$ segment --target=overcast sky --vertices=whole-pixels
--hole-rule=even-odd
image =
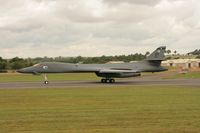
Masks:
[[[0,0],[0,56],[7,58],[11,58],[16,56],[21,57],[39,57],[48,56],[52,57],[59,56],[91,56],[112,55],[129,54],[137,52],[140,53],[144,53],[147,51],[152,51],[157,47],[161,45],[166,45],[168,49],[176,50],[180,53],[185,53],[196,49],[200,49],[200,0]]]

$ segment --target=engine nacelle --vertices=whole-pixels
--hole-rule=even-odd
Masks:
[[[132,73],[134,72],[130,73],[132,72],[118,73],[100,73],[96,72],[96,75],[99,77],[115,78],[123,78],[134,77],[141,76],[141,73],[135,73],[137,72]]]

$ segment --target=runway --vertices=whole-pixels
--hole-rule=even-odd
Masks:
[[[103,87],[116,86],[114,87],[121,86],[131,86],[146,85],[144,86],[153,85],[171,85],[190,86],[199,86],[200,88],[200,79],[161,79],[157,80],[149,79],[133,79],[131,80],[117,80],[116,83],[109,84],[111,83],[104,84],[97,81],[53,81],[51,82],[47,85],[43,84],[43,82],[23,82],[5,83],[0,83],[0,89],[19,89],[44,88],[73,88],[80,87],[84,88],[89,87]]]

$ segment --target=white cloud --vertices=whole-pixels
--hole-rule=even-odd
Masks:
[[[121,4],[127,3],[128,4],[134,4],[149,5],[151,6],[156,4],[159,2],[161,1],[159,0],[104,0],[104,2],[108,2],[107,3],[112,5]]]
[[[136,52],[144,52],[153,50],[160,45],[166,45],[171,49],[175,49],[181,52],[187,52],[199,48],[200,18],[200,2],[197,0],[185,1],[187,0],[76,0],[78,1],[70,0],[19,0],[13,1],[9,0],[1,2],[0,9],[0,50],[1,56],[8,58],[16,56],[25,57],[50,56],[89,56],[111,55],[120,54],[128,54]]]

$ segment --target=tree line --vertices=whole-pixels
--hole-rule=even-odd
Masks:
[[[198,55],[199,57],[200,53],[200,49],[197,49],[192,52],[191,52],[187,54]]]
[[[112,61],[122,61],[126,62],[143,60],[149,52],[148,51],[145,55],[137,53],[135,54],[128,55],[110,56],[92,57],[84,57],[80,56],[74,57],[61,57],[61,56],[53,58],[49,57],[45,57],[29,58],[23,58],[15,57],[11,59],[2,59],[4,58],[0,57],[0,70],[16,70],[21,68],[28,67],[41,62],[56,62],[73,63],[91,64],[100,63],[106,63]]]
[[[84,57],[80,56],[74,57],[61,57],[61,56],[53,58],[44,56],[46,57],[28,58],[23,58],[15,57],[11,59],[3,59],[1,56],[0,59],[0,72],[2,72],[5,70],[16,70],[21,68],[28,67],[41,62],[55,62],[74,63],[90,64],[101,63],[106,63],[112,61],[121,61],[126,62],[135,61],[139,61],[145,59],[150,53],[151,52],[147,52],[144,54],[137,53],[128,55],[110,56],[104,56],[104,55],[100,57]],[[199,57],[200,59],[200,50],[196,50],[194,51],[189,53],[189,54],[198,55],[197,58]],[[177,54],[177,52],[176,50],[173,52],[170,50],[165,50],[166,54],[171,55],[171,53],[174,53],[172,55]]]

